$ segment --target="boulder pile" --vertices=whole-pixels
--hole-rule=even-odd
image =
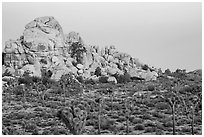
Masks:
[[[3,50],[3,71],[10,71],[11,74],[20,76],[27,72],[31,75],[41,77],[42,70],[52,72],[51,79],[58,80],[65,74],[72,73],[85,79],[91,79],[95,80],[102,76],[107,76],[109,82],[117,83],[116,79],[112,76],[116,75],[122,75],[126,72],[128,72],[132,78],[142,78],[148,81],[151,80],[156,80],[158,75],[156,69],[149,68],[143,69],[144,64],[140,62],[136,59],[125,53],[119,52],[113,45],[99,48],[99,46],[87,45],[85,44],[79,34],[75,32],[71,32],[68,34],[64,34],[62,28],[58,22],[56,21],[54,17],[47,16],[41,17],[35,19],[26,25],[23,34],[19,39],[15,40],[10,40],[5,43],[5,47]],[[96,72],[100,67],[100,73]]]

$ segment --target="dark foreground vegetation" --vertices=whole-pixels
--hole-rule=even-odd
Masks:
[[[2,134],[9,135],[57,135],[66,134],[64,135],[75,134],[91,135],[100,134],[135,135],[146,134],[157,135],[174,134],[178,135],[195,134],[202,135],[202,78],[201,71],[196,71],[188,73],[181,71],[177,71],[174,73],[166,72],[160,75],[156,81],[144,82],[146,81],[138,80],[127,82],[123,79],[123,83],[118,84],[86,82],[78,83],[71,74],[64,75],[59,82],[52,81],[46,75],[42,78],[32,77],[25,75],[24,77],[11,80],[3,87],[2,96]]]

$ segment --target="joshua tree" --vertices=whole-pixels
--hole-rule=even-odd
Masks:
[[[94,101],[99,104],[99,108],[98,117],[98,134],[101,134],[101,116],[102,108],[103,98],[101,97],[99,97]]]
[[[182,98],[182,102],[185,110],[185,113],[188,119],[191,120],[191,132],[193,136],[194,134],[194,123],[195,111],[198,106],[201,102],[201,97],[200,99],[198,95],[194,95],[192,96],[188,96],[187,98],[187,95],[185,100],[182,96],[181,100]],[[191,114],[191,118],[190,116]]]
[[[129,114],[128,103],[128,99],[126,97],[125,102],[125,106],[126,110],[125,108],[126,112],[126,132],[128,136],[129,133]]]
[[[111,113],[112,115],[113,107],[113,96],[114,98],[113,93],[114,93],[113,90],[109,89],[107,89],[107,93],[108,92],[111,99]]]
[[[97,76],[101,76],[101,69],[102,68],[98,67],[95,69],[95,73],[93,73]]]
[[[179,94],[174,92],[175,91],[169,91],[168,95],[164,97],[164,96],[161,95],[160,97],[163,99],[164,99],[164,101],[168,103],[172,111],[173,120],[172,118],[173,122],[173,128],[172,126],[173,130],[173,135],[176,135],[175,128],[176,123],[175,118],[175,114],[176,116],[175,111],[176,113],[176,108],[178,104],[180,101],[180,95]]]
[[[60,109],[57,113],[57,117],[64,122],[66,126],[70,131],[73,135],[78,135],[82,134],[82,132],[84,128],[86,123],[87,113],[85,110],[81,110],[79,107],[75,107],[75,109],[72,103],[71,107],[70,105],[67,112],[67,116],[66,113],[65,115],[66,109],[64,113],[64,109]]]

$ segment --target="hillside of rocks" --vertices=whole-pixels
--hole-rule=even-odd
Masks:
[[[154,80],[158,77],[157,69],[148,67],[147,65],[140,62],[139,60],[132,57],[129,54],[118,51],[115,46],[112,45],[101,48],[99,46],[91,45],[87,45],[80,36],[79,33],[73,32],[68,33],[70,34],[64,34],[62,27],[57,20],[53,17],[49,16],[42,17],[36,18],[32,21],[26,25],[22,35],[16,40],[9,40],[5,42],[5,47],[3,50],[3,73],[8,72],[13,75],[18,76],[22,76],[26,72],[33,76],[42,77],[42,70],[49,72],[51,79],[58,80],[60,79],[62,75],[66,74],[71,72],[77,76],[81,76],[85,79],[92,79],[97,80],[99,76],[106,76],[110,78],[110,80],[115,81],[113,75],[122,75],[125,73],[129,73],[132,78],[138,78],[143,79],[147,81]],[[97,68],[101,70],[100,75],[95,74]]]
[[[113,45],[102,48],[94,45],[87,45],[79,34],[75,32],[64,34],[63,30],[59,23],[52,17],[41,17],[35,19],[26,25],[22,35],[16,40],[10,40],[6,42],[3,50],[2,75],[2,134],[5,135],[173,135],[202,135],[202,69],[196,70],[189,72],[179,69],[172,73],[168,68],[164,73],[160,69],[152,68],[127,54],[119,51]]]

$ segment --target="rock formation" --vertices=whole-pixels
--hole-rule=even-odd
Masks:
[[[40,17],[35,19],[26,25],[23,34],[19,39],[15,40],[10,40],[5,43],[5,47],[3,51],[3,62],[5,69],[10,70],[11,74],[20,76],[26,71],[31,75],[40,77],[42,70],[51,71],[52,73],[51,79],[59,80],[61,77],[63,75],[71,72],[77,76],[81,76],[85,79],[98,79],[96,75],[94,75],[97,67],[101,67],[101,76],[108,76],[110,82],[118,83],[113,77],[116,73],[122,75],[125,71],[129,73],[131,77],[137,77],[146,79],[147,81],[152,80],[156,80],[157,74],[156,70],[151,69],[143,70],[142,68],[143,64],[136,59],[125,53],[120,52],[116,50],[115,46],[111,45],[100,49],[99,46],[95,46],[85,45],[82,39],[79,34],[75,32],[71,32],[68,34],[64,34],[62,28],[58,22],[53,17],[47,16],[45,17]]]

